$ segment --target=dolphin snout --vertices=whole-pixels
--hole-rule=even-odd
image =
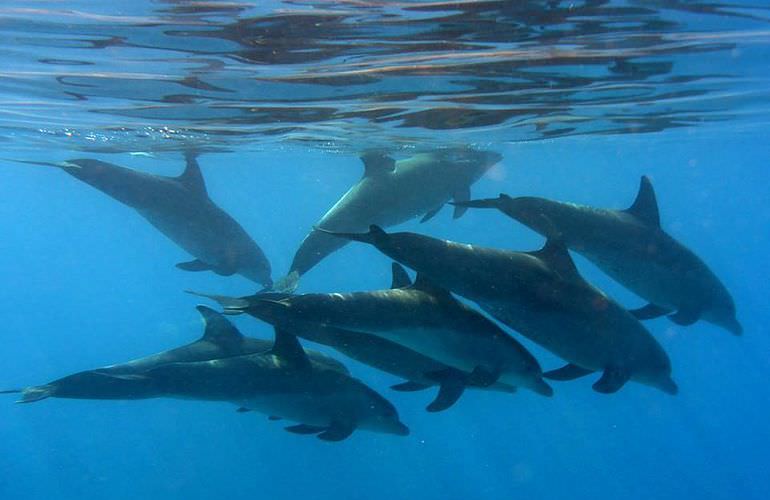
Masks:
[[[396,421],[395,424],[394,428],[392,429],[392,433],[396,435],[403,436],[407,436],[410,434],[410,430],[406,425],[399,421]]]

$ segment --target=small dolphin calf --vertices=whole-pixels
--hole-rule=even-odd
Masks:
[[[389,257],[410,267],[439,287],[450,290],[475,302],[498,319],[569,362],[567,366],[545,376],[563,380],[574,378],[596,371],[603,371],[602,378],[592,387],[599,392],[609,393],[617,391],[629,380],[634,380],[674,394],[678,389],[670,376],[670,361],[660,345],[636,318],[600,291],[581,278],[564,244],[551,240],[539,251],[527,253],[480,247],[405,232],[389,234],[373,225],[366,234],[336,234],[341,237],[372,244]]]
[[[396,343],[464,373],[464,377],[454,382],[452,403],[460,396],[469,381],[487,387],[499,380],[508,385],[525,387],[545,396],[552,396],[552,389],[542,379],[542,371],[536,359],[519,343],[484,316],[455,299],[449,292],[434,285],[419,273],[416,282],[406,287],[366,292],[292,295],[278,300],[268,300],[256,296],[249,299],[244,310],[272,308],[270,316],[291,331],[301,331],[310,326],[330,327],[372,335]]]
[[[290,294],[262,293],[249,297],[235,298],[189,292],[213,299],[221,304],[228,314],[245,313],[272,324],[304,339],[331,347],[350,358],[406,380],[391,387],[393,390],[409,392],[427,389],[432,386],[439,386],[438,395],[426,408],[430,412],[442,411],[452,406],[461,395],[465,387],[487,389],[513,394],[517,387],[498,381],[491,385],[487,385],[463,372],[399,344],[374,335],[305,321],[287,316],[280,307],[276,313],[273,302],[289,298]],[[401,266],[394,263],[392,288],[405,288],[412,284],[409,277]]]
[[[371,153],[361,156],[365,169],[362,179],[349,190],[317,223],[317,227],[331,231],[357,232],[366,230],[371,224],[377,224],[385,227],[401,223],[424,213],[423,222],[433,217],[448,200],[464,201],[470,198],[470,186],[502,158],[498,153],[477,151],[469,148],[457,148],[427,153],[418,154],[408,159],[397,161],[383,154]],[[346,244],[344,240],[334,238],[315,228],[304,240],[295,255],[291,267],[288,282],[299,278],[326,257]],[[454,212],[454,218],[460,217],[467,209],[459,207]]]
[[[23,393],[19,403],[35,402],[50,397],[82,399],[142,399],[160,396],[155,385],[147,383],[147,379],[139,376],[148,370],[168,364],[203,361],[244,355],[269,353],[273,345],[272,341],[244,337],[231,322],[217,312],[200,304],[197,308],[203,319],[205,327],[204,335],[194,343],[127,362],[85,371],[70,375],[41,386],[34,386],[19,390],[2,391],[6,393]],[[313,362],[321,366],[347,374],[347,370],[342,364],[330,357],[315,351],[309,351],[308,355]]]
[[[194,154],[186,153],[186,169],[179,177],[173,178],[139,172],[101,161],[89,159],[75,159],[60,164],[40,162],[21,161],[27,163],[58,167],[67,173],[101,191],[120,202],[133,208],[163,234],[197,259],[192,261],[178,264],[178,268],[189,271],[201,271],[210,270],[224,276],[238,274],[267,287],[272,285],[270,264],[261,249],[233,218],[212,202],[208,195],[203,177]]]
[[[499,198],[456,203],[462,207],[495,208],[547,237],[558,235],[568,247],[582,254],[617,281],[650,303],[646,306],[633,312],[641,319],[647,319],[671,313],[668,318],[680,325],[689,325],[701,319],[722,327],[739,336],[743,329],[737,319],[734,302],[726,288],[706,264],[695,254],[661,229],[656,197],[650,179],[642,176],[639,192],[633,205],[625,210],[601,209],[531,197],[512,198],[502,193]]]

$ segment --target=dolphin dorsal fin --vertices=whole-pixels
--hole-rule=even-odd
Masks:
[[[390,173],[395,170],[395,160],[386,154],[378,152],[368,152],[360,157],[365,166],[364,177],[379,175]]]
[[[560,238],[549,238],[541,249],[533,252],[528,252],[529,254],[538,258],[543,261],[555,272],[565,279],[580,281],[584,281],[572,259],[566,246]]]
[[[214,310],[204,305],[198,305],[196,308],[204,321],[205,329],[200,341],[207,341],[217,345],[230,344],[236,341],[242,340],[243,336],[235,326],[221,314]]]
[[[633,204],[624,211],[634,216],[648,225],[655,227],[660,227],[660,222],[659,211],[655,193],[650,180],[647,176],[642,176],[640,183],[640,187],[636,198]]]
[[[296,336],[282,329],[276,327],[274,344],[272,350],[272,354],[289,364],[293,367],[299,369],[310,369],[311,365],[306,353],[299,342]]]
[[[185,154],[186,166],[184,172],[175,179],[192,192],[203,197],[208,197],[205,181],[202,175],[197,159],[197,153],[193,151],[186,151]]]
[[[393,262],[392,265],[392,280],[391,289],[403,288],[412,285],[412,282],[409,276],[405,270],[399,263]]]
[[[449,291],[435,284],[422,273],[417,273],[414,284],[412,286],[413,289],[419,290],[425,292],[438,298],[451,300],[452,301],[456,301]]]

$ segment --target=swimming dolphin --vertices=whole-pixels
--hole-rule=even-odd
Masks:
[[[247,300],[246,311],[256,308],[269,310],[270,317],[289,331],[300,331],[307,327],[326,326],[372,335],[398,344],[463,372],[466,376],[454,381],[455,400],[459,397],[469,380],[483,386],[488,386],[499,380],[509,385],[525,387],[542,395],[550,396],[554,392],[542,378],[542,371],[536,359],[519,343],[483,315],[454,298],[449,292],[434,285],[419,273],[415,283],[404,287],[365,292],[291,295],[277,300],[263,299],[258,295]]]
[[[88,372],[72,375],[43,386],[24,389],[24,396],[48,387],[54,387],[47,396],[92,399],[137,399],[159,397],[230,402],[240,406],[239,411],[257,411],[267,414],[274,420],[282,418],[298,422],[298,425],[287,427],[287,431],[302,434],[316,433],[321,440],[337,441],[347,438],[356,428],[407,436],[408,428],[400,422],[395,408],[388,401],[364,384],[328,362],[317,362],[307,355],[293,335],[276,330],[275,343],[267,352],[200,361],[165,363],[130,375]],[[44,398],[24,399],[20,402],[38,401]]]
[[[146,378],[138,377],[148,370],[172,363],[196,362],[244,355],[269,353],[273,345],[273,341],[250,338],[242,335],[234,325],[219,313],[203,305],[196,306],[203,319],[205,327],[203,336],[194,343],[127,362],[76,373],[40,386],[34,386],[19,390],[2,391],[2,393],[23,393],[19,403],[35,402],[50,397],[84,399],[141,399],[159,396],[156,387],[147,383]],[[320,366],[347,374],[345,366],[332,358],[316,351],[308,351],[308,355],[313,362]]]
[[[59,164],[53,163],[13,160],[18,162],[59,167],[65,172],[103,192],[118,201],[133,208],[159,231],[197,259],[177,264],[178,268],[189,271],[201,271],[210,270],[224,276],[238,274],[267,287],[272,285],[270,264],[261,249],[237,222],[210,199],[195,154],[186,152],[186,169],[179,177],[166,177],[132,170],[105,162],[91,159],[74,159]]]
[[[315,226],[331,231],[357,232],[366,230],[371,224],[377,224],[385,227],[401,223],[424,213],[423,222],[433,217],[449,199],[460,201],[470,199],[470,186],[502,158],[499,153],[478,151],[468,148],[457,148],[418,154],[410,158],[397,161],[381,153],[367,153],[361,157],[365,168],[363,176],[320,220]],[[306,237],[295,255],[289,273],[282,287],[290,289],[296,285],[296,280],[326,257],[346,244],[344,240],[332,237],[314,228]],[[453,213],[455,218],[460,217],[467,209],[458,206]]]
[[[648,305],[633,312],[642,320],[668,314],[670,319],[679,325],[689,325],[701,319],[722,327],[739,336],[743,329],[737,320],[734,302],[726,288],[706,264],[695,254],[664,231],[661,227],[656,197],[650,180],[646,176],[641,178],[640,188],[634,203],[626,210],[602,209],[532,197],[512,198],[501,193],[500,198],[458,202],[457,206],[468,207],[495,208],[549,238],[555,231],[568,247],[583,255],[618,282],[649,302]]]
[[[259,411],[274,419],[281,418],[299,423],[285,428],[290,432],[300,434],[316,434],[319,439],[330,441],[341,441],[358,429],[405,436],[410,431],[399,419],[398,412],[391,403],[359,380],[346,374],[311,361],[294,336],[276,329],[275,347],[268,353],[197,362],[168,364],[149,370],[144,374],[162,394],[178,398],[232,402],[244,410]]]
[[[678,389],[671,377],[670,360],[660,345],[636,318],[603,293],[581,278],[564,244],[550,239],[541,250],[533,252],[517,252],[469,245],[406,232],[389,234],[374,225],[367,234],[336,234],[341,237],[372,244],[387,256],[413,269],[439,287],[450,290],[473,301],[502,322],[569,362],[564,368],[545,374],[550,378],[567,380],[596,371],[603,371],[601,379],[592,386],[599,392],[608,393],[618,391],[629,379],[675,394]]]
[[[302,338],[331,347],[350,358],[407,380],[390,388],[399,391],[420,391],[438,385],[439,389],[437,396],[426,408],[430,412],[442,411],[452,406],[461,395],[465,387],[489,389],[509,393],[515,392],[517,387],[498,381],[491,385],[485,384],[463,372],[399,344],[374,335],[286,317],[280,309],[275,315],[273,302],[292,297],[288,294],[272,293],[262,293],[249,297],[235,298],[189,292],[210,298],[220,303],[228,314],[245,313],[284,329]],[[410,278],[401,266],[394,263],[392,288],[403,288],[412,285]]]

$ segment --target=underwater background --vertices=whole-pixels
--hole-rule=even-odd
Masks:
[[[181,174],[185,149],[196,148],[211,199],[241,223],[269,257],[276,280],[287,271],[299,243],[316,222],[362,174],[361,151],[379,147],[399,158],[459,144],[499,152],[504,159],[472,186],[472,197],[539,196],[600,207],[627,208],[636,196],[640,176],[649,175],[656,189],[663,228],[705,260],[730,290],[745,332],[739,338],[702,321],[685,329],[663,318],[644,323],[670,356],[680,393],[674,397],[635,383],[610,396],[592,392],[589,379],[554,383],[554,398],[470,390],[447,412],[427,414],[425,393],[396,393],[387,388],[400,380],[323,348],[393,403],[412,434],[406,437],[361,432],[338,444],[285,433],[280,424],[222,403],[159,399],[119,401],[52,399],[33,405],[14,405],[10,395],[0,403],[0,498],[385,498],[739,498],[766,498],[770,482],[768,291],[770,235],[769,185],[770,8],[762,2],[637,1],[413,2],[228,2],[142,1],[101,3],[70,1],[5,1],[0,8],[0,224],[0,325],[0,389],[41,383],[75,372],[139,357],[195,341],[202,326],[187,289],[234,296],[251,294],[259,287],[241,277],[179,271],[173,265],[190,257],[130,209],[55,169],[4,161],[94,158],[159,175]],[[540,248],[542,237],[496,211],[473,210],[453,221],[448,207],[423,225],[417,219],[397,227],[441,238],[517,250]],[[301,279],[300,292],[384,289],[390,282],[390,260],[367,245],[351,244],[331,255]],[[644,303],[573,252],[582,275],[629,309]],[[272,338],[270,326],[246,316],[231,319],[245,335]],[[561,366],[561,360],[514,332],[547,370]]]

